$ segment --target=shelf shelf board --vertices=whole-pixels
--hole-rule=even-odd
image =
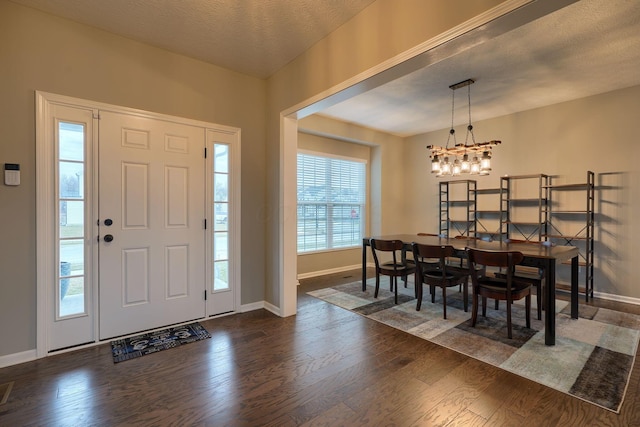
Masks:
[[[574,184],[569,184],[547,185],[541,187],[543,188],[547,188],[557,190],[573,190],[588,189],[592,187],[594,187],[588,183],[576,183]]]
[[[503,179],[521,179],[540,178],[544,178],[548,177],[548,175],[542,174],[531,174],[527,175],[517,175],[511,176],[507,175],[500,177]]]
[[[542,203],[547,202],[547,198],[505,198],[504,201],[511,202],[521,202],[534,203],[532,202],[538,203],[538,202]]]
[[[589,211],[583,210],[567,210],[557,211],[555,210],[551,211],[551,210],[547,212],[551,215],[578,215],[578,214],[582,215],[590,213]]]
[[[517,221],[502,221],[503,224],[523,225],[534,226],[540,226],[546,224],[543,222],[535,222]]]
[[[502,212],[498,210],[476,210],[476,213],[479,214],[493,214],[498,215]]]
[[[487,188],[483,189],[476,189],[475,191],[476,193],[491,194],[496,193],[494,194],[500,193],[501,189],[499,188]]]
[[[553,235],[551,234],[547,234],[546,237],[549,238],[563,239],[570,240],[587,240],[586,236],[579,236],[563,235],[557,234]]]

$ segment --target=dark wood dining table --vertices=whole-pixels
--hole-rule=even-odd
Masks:
[[[521,265],[540,268],[544,270],[544,286],[545,308],[555,307],[556,281],[556,264],[560,262],[571,261],[571,317],[578,319],[578,302],[579,298],[578,287],[578,248],[571,246],[558,246],[534,245],[523,243],[513,243],[472,239],[449,238],[436,236],[420,236],[412,234],[395,234],[393,235],[373,236],[363,238],[362,255],[362,290],[366,291],[366,280],[367,248],[370,244],[370,239],[397,240],[403,241],[406,250],[410,251],[412,242],[433,245],[450,245],[454,247],[457,257],[466,258],[466,248],[473,248],[487,250],[498,250],[502,251],[509,250],[518,251],[525,255]],[[546,309],[544,318],[545,332],[545,345],[555,345],[555,327],[556,313],[555,309]]]

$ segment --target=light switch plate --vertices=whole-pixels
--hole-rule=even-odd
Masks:
[[[19,164],[5,163],[4,168],[4,179],[5,185],[12,186],[16,186],[20,185],[20,168]]]

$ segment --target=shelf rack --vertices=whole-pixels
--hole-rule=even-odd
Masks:
[[[544,174],[532,174],[530,175],[508,176],[501,177],[500,188],[500,234],[503,239],[515,239],[531,241],[543,241],[548,233],[548,220],[549,176]],[[520,219],[523,215],[516,217],[514,210],[526,211],[529,216],[526,221]],[[524,190],[518,191],[516,183],[523,183]]]
[[[575,246],[579,247],[579,254],[580,258],[579,265],[585,268],[584,287],[586,301],[593,297],[594,287],[594,237],[595,215],[595,174],[591,171],[587,171],[586,181],[581,183],[553,185],[551,178],[545,187],[549,195],[548,213],[549,223],[549,230],[544,236],[546,240],[550,240],[557,244]],[[577,204],[571,204],[568,209],[556,209],[556,201],[554,196],[560,191],[575,193],[582,196],[584,209],[573,209]],[[566,232],[567,223],[578,225],[570,233]]]
[[[476,209],[476,237],[485,240],[503,240],[502,237],[500,223],[500,218],[501,212],[498,208],[499,204],[500,187],[491,188],[476,189],[476,200],[477,204]],[[480,209],[484,206],[481,200],[489,197],[493,197],[496,199],[493,203],[489,203],[490,206],[496,207],[496,209]]]
[[[470,237],[476,237],[476,180],[457,180],[455,181],[444,181],[439,183],[439,234],[452,237],[459,235]]]

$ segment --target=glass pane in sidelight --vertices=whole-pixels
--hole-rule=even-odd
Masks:
[[[228,260],[228,233],[224,232],[219,233],[217,231],[214,235],[214,261]]]
[[[63,122],[59,122],[58,126],[59,156],[60,160],[84,161],[84,125],[80,124]]]
[[[61,239],[70,238],[83,238],[85,233],[84,228],[84,211],[85,203],[82,201],[60,201],[59,208],[59,236]]]
[[[60,302],[59,307],[59,317],[81,314],[85,312],[85,290],[84,277],[63,278],[59,279],[59,298]]]
[[[228,267],[229,265],[228,261],[219,261],[214,263],[214,291],[229,289]]]

